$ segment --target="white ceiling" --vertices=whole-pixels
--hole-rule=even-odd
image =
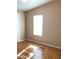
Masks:
[[[17,9],[19,10],[26,11],[37,7],[50,2],[53,1],[55,0],[26,0],[28,1],[23,3],[22,0],[17,0]]]

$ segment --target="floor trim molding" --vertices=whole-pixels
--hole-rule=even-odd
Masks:
[[[16,42],[22,42],[26,40],[20,40]]]
[[[57,46],[44,43],[32,40],[25,39],[25,40],[35,42],[40,44],[45,45],[52,47],[54,47],[60,49],[61,49],[61,48]]]

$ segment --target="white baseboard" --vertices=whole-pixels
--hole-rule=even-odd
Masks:
[[[16,42],[22,42],[26,40],[20,40]]]
[[[34,40],[30,40],[26,39],[25,40],[34,42],[44,45],[56,48],[61,49],[60,47],[52,45],[45,43],[39,42]]]

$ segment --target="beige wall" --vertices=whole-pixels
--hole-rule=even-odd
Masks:
[[[34,40],[44,43],[57,46],[58,47],[62,46],[61,45],[61,22],[60,24],[61,20],[60,18],[61,16],[60,12],[61,14],[60,10],[61,12],[60,8],[61,10],[60,4],[61,4],[59,0],[58,1],[56,0],[55,1],[47,4],[34,9],[29,11],[25,13],[26,15],[26,21],[25,19],[26,23],[26,38],[28,38],[30,40]],[[40,15],[41,13],[44,17],[43,22],[43,36],[42,37],[38,37],[33,35],[33,16],[36,15]]]
[[[17,18],[18,16],[17,21],[17,42],[18,42],[24,39],[25,37],[25,17],[24,12],[23,12],[19,10],[17,12]]]

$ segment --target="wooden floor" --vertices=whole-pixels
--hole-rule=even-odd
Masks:
[[[36,43],[28,41],[22,41],[24,42],[19,42],[17,45],[17,59],[61,59],[61,50],[59,49],[50,47]]]

